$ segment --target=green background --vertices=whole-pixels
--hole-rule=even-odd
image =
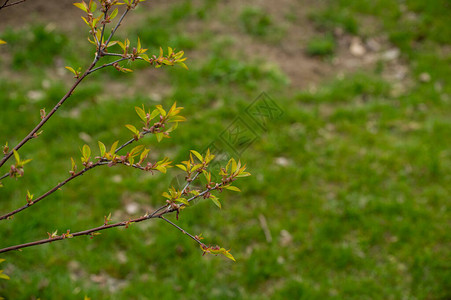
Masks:
[[[181,124],[172,137],[158,144],[153,136],[141,140],[150,147],[152,160],[166,156],[177,162],[185,160],[190,149],[202,150],[212,142],[221,139],[239,115],[252,130],[246,134],[257,139],[246,149],[237,147],[252,176],[237,181],[242,193],[229,191],[218,195],[223,203],[222,211],[206,199],[183,211],[177,223],[192,234],[204,234],[206,244],[218,244],[232,251],[237,263],[220,256],[203,256],[196,243],[159,219],[133,225],[128,229],[112,229],[93,239],[82,237],[3,254],[1,267],[12,279],[0,281],[0,295],[7,299],[98,299],[449,299],[451,295],[451,196],[451,36],[450,1],[390,0],[368,1],[226,1],[148,1],[127,17],[117,36],[122,39],[128,36],[134,45],[138,35],[150,54],[158,54],[158,48],[170,46],[187,52],[189,71],[177,67],[152,70],[142,63],[133,63],[134,74],[122,74],[111,68],[89,76],[45,127],[42,136],[29,142],[20,152],[22,158],[33,158],[22,179],[2,179],[0,209],[3,214],[24,204],[27,190],[37,197],[69,176],[70,156],[79,161],[81,146],[88,143],[96,154],[98,139],[109,146],[116,140],[123,142],[132,137],[124,124],[140,124],[133,106],[171,105],[175,100],[189,121]],[[81,12],[69,2],[32,1],[0,11],[1,25],[0,38],[9,43],[0,47],[0,142],[15,145],[39,120],[39,109],[50,111],[74,80],[64,66],[85,67],[91,62],[93,50],[86,39],[88,30],[79,17]],[[111,212],[115,221],[136,217],[165,203],[161,195],[181,172],[171,169],[167,175],[152,175],[118,166],[98,168],[87,173],[40,203],[0,224],[0,248],[48,237],[46,232],[75,232],[103,224],[103,217]],[[246,108],[264,91],[284,113],[268,120],[263,130],[246,115]],[[233,150],[223,143],[220,149],[233,154]],[[30,13],[37,4],[43,7],[36,13]],[[10,162],[1,169],[7,173]]]

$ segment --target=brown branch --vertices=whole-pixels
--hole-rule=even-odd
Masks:
[[[39,202],[40,201],[53,193],[72,180],[82,175],[89,170],[101,165],[99,161],[97,163],[85,168],[57,185],[42,195],[34,200],[32,200],[25,205],[15,210],[1,216],[0,215],[0,220],[3,220],[16,214]]]
[[[89,75],[89,73],[96,64],[98,60],[97,57],[83,74],[83,75],[79,77],[69,90],[63,97],[55,106],[49,113],[49,114],[45,116],[33,130],[20,142],[8,153],[4,155],[4,156],[0,162],[0,167],[4,165],[7,160],[13,155],[13,150],[17,151],[26,143],[37,136],[36,134],[41,127],[46,123],[59,108],[72,94],[76,88],[85,77]]]
[[[40,201],[54,192],[72,180],[82,175],[86,172],[96,167],[102,165],[106,165],[112,161],[101,160],[88,167],[87,167],[60,183],[50,190],[41,196],[36,199],[17,209],[1,216],[0,215],[0,220],[4,220],[24,210]],[[131,139],[119,147],[114,151],[116,155],[120,150],[136,141],[135,139]],[[122,164],[143,170],[144,168],[135,164],[133,165],[122,163]],[[151,132],[147,131],[140,132],[140,136],[143,136]],[[0,176],[0,180],[10,175],[7,173],[1,177]]]
[[[63,97],[46,117],[42,119],[40,123],[18,144],[8,153],[0,160],[0,167],[2,167],[5,163],[13,154],[13,150],[18,151],[23,145],[36,136],[36,134],[38,131],[50,118],[58,109],[72,94],[75,89],[84,78],[89,75],[96,64],[100,58],[97,54],[95,59],[84,73],[77,80],[67,93]],[[107,47],[111,39],[122,22],[128,12],[131,8],[127,8],[127,10],[122,14],[120,19],[111,33],[105,45],[104,50]],[[8,5],[8,6],[16,4],[16,2]],[[101,41],[99,41],[100,44],[99,49],[101,49]],[[97,70],[102,68],[106,65],[96,69]],[[2,6],[6,7],[6,3]],[[136,0],[132,2],[135,4]],[[102,33],[104,29],[103,27]]]
[[[0,177],[0,181],[1,180],[9,176],[10,175],[9,171],[8,173],[6,173],[2,176]]]
[[[6,0],[2,6],[0,6],[0,10],[4,8],[16,5],[26,1],[27,0],[19,0],[15,2],[8,4],[9,0]]]
[[[123,20],[127,14],[130,10],[130,8],[127,8],[121,16],[118,22],[111,32],[105,44],[105,49],[107,48],[109,43],[110,43],[111,39],[115,34],[115,33],[121,24]],[[136,0],[134,0],[133,3],[134,4]]]
[[[162,216],[158,217],[162,219],[173,226],[179,230],[184,234],[187,235],[202,246],[205,246],[205,244],[203,243],[198,239],[194,236],[177,225],[171,221]]]
[[[90,74],[94,72],[109,66],[111,66],[117,63],[122,61],[130,59],[127,56],[126,58],[122,58],[110,63],[105,64],[94,69],[89,70],[88,74]]]
[[[151,214],[147,214],[143,216],[139,217],[135,219],[131,219],[127,221],[123,221],[109,225],[105,224],[101,226],[78,232],[69,235],[65,234],[59,236],[27,243],[12,246],[0,249],[0,253],[3,253],[33,246],[40,245],[79,236],[87,235],[91,235],[96,232],[116,227],[128,227],[132,223],[137,223],[155,218],[161,218],[167,222],[172,224],[177,228],[183,232],[187,234],[192,238],[199,242],[196,238],[192,236],[182,229],[168,220],[162,217],[163,215],[177,211],[179,209],[173,208],[167,205],[164,205],[156,210]],[[187,200],[190,202],[195,199],[201,197],[207,193],[219,188],[219,185],[209,189],[204,190],[203,192],[196,195]],[[184,206],[181,203],[180,206]],[[161,211],[161,213],[156,213]]]

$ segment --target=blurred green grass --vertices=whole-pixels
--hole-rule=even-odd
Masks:
[[[325,79],[316,90],[293,90],[286,75],[278,68],[262,60],[252,61],[234,52],[235,42],[208,31],[208,24],[222,14],[216,1],[206,1],[197,6],[189,1],[171,5],[165,15],[156,10],[130,33],[133,41],[138,34],[152,52],[159,46],[173,46],[188,52],[190,70],[172,69],[151,73],[146,83],[156,89],[135,89],[132,94],[124,92],[141,79],[142,65],[132,75],[119,75],[112,70],[88,78],[44,129],[44,135],[23,147],[20,156],[34,159],[21,180],[4,180],[0,205],[2,213],[25,203],[26,189],[38,196],[67,176],[71,157],[78,158],[82,145],[87,142],[95,149],[97,139],[109,144],[116,140],[124,141],[131,136],[123,124],[138,123],[133,106],[161,104],[168,106],[175,100],[184,107],[188,122],[181,125],[172,138],[159,144],[152,138],[144,140],[151,145],[153,157],[169,156],[177,161],[184,160],[189,149],[202,149],[217,137],[262,91],[266,91],[284,111],[283,117],[272,122],[266,132],[242,156],[253,176],[238,183],[242,194],[222,193],[223,211],[203,200],[182,213],[179,224],[194,234],[203,233],[209,243],[231,248],[237,263],[218,257],[202,256],[196,244],[159,220],[107,232],[93,239],[79,238],[1,255],[8,260],[1,265],[12,280],[0,282],[0,294],[7,299],[82,299],[85,294],[94,299],[175,299],[446,299],[450,298],[451,262],[449,223],[451,187],[450,55],[442,49],[449,47],[449,4],[445,1],[405,1],[406,9],[419,15],[416,19],[404,18],[398,2],[390,0],[364,1],[343,0],[312,8],[312,26],[318,26],[318,37],[331,34],[338,25],[354,35],[366,30],[359,22],[365,15],[371,15],[382,23],[391,43],[399,47],[415,78],[427,71],[431,81],[414,83],[400,96],[393,96],[391,82],[385,81],[378,70],[353,72],[337,79]],[[151,176],[119,167],[91,171],[36,206],[0,225],[1,246],[45,238],[47,231],[73,232],[102,224],[104,215],[112,211],[114,220],[127,215],[123,208],[127,203],[137,202],[142,210],[162,204],[160,195],[178,173],[174,169],[169,176]],[[0,103],[0,142],[8,141],[12,146],[39,121],[39,108],[49,108],[66,92],[70,75],[55,76],[56,60],[63,60],[65,65],[86,65],[86,45],[70,39],[65,33],[37,24],[24,29],[9,29],[0,35],[9,42],[5,52],[13,54],[13,60],[1,58]],[[274,21],[254,8],[247,7],[234,17],[239,31],[259,38],[271,35]],[[199,18],[205,23],[205,30],[191,34],[183,30],[184,26]],[[267,241],[260,221],[265,216],[273,240]],[[123,93],[110,93],[117,85]],[[15,55],[23,55],[26,59],[14,59]]]

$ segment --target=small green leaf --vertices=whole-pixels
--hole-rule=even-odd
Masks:
[[[128,124],[124,126],[126,127],[132,132],[136,135],[139,135],[139,131],[137,130],[135,126]]]
[[[80,2],[82,3],[73,3],[73,5],[86,12],[87,14],[88,12],[88,7],[84,1]]]
[[[146,120],[146,115],[145,111],[141,108],[139,107],[135,107],[136,112],[138,115],[142,120],[142,121],[146,122],[147,118]]]
[[[0,270],[0,279],[10,280],[9,279],[11,278],[9,276],[3,273],[3,270]]]
[[[155,169],[159,171],[160,172],[165,174],[167,169],[165,167],[161,166],[155,166]]]
[[[153,110],[150,116],[150,120],[151,120],[156,117],[156,116],[160,114],[160,111],[158,109],[154,109],[156,110]]]
[[[176,198],[178,199],[174,200],[182,203],[188,206],[191,204],[184,198]]]
[[[100,156],[103,157],[104,157],[106,151],[106,147],[102,142],[98,141],[98,143],[100,151]]]
[[[83,147],[82,151],[83,155],[83,156],[85,159],[89,158],[91,154],[91,150],[89,146],[86,143]]]
[[[199,161],[203,162],[203,158],[201,154],[198,152],[194,150],[190,150],[190,152],[194,154],[199,160]]]
[[[130,151],[130,156],[135,156],[140,152],[142,151],[145,146],[143,145],[139,145],[135,147]]]
[[[158,143],[159,141],[160,143],[163,138],[164,134],[160,132],[159,133],[155,133],[155,135],[157,139]]]
[[[193,166],[190,171],[193,172],[197,170],[203,166],[203,164],[198,164],[194,166]]]
[[[151,149],[144,149],[140,156],[140,162],[144,161],[144,160],[147,156],[150,150]]]
[[[13,150],[14,156],[17,164],[20,164],[20,158],[19,153],[15,150]]]
[[[176,166],[184,171],[186,171],[187,170],[185,166],[181,164],[177,164]]]
[[[229,251],[224,251],[226,252],[222,252],[223,255],[228,258],[236,262],[235,258],[233,256]]]
[[[76,76],[77,76],[77,72],[71,67],[70,66],[66,66],[65,68],[70,71]]]
[[[141,44],[139,36],[138,38],[137,47],[137,51],[140,52],[141,48]]]
[[[162,107],[161,105],[156,105],[156,107],[162,116],[164,117],[166,116],[166,112]]]
[[[184,69],[189,70],[186,64],[182,62],[178,62],[178,64],[184,68]]]
[[[115,141],[112,145],[110,150],[110,154],[113,155],[115,152],[119,141]]]
[[[25,166],[23,165],[30,163],[28,162],[32,161],[32,159],[25,159],[27,160],[22,160],[21,162],[21,166]]]
[[[210,198],[216,206],[217,206],[221,209],[222,208],[221,204],[219,200],[216,196],[212,195],[211,194]]]
[[[115,8],[113,12],[112,12],[110,16],[110,20],[112,20],[117,16],[118,12],[118,8]]]
[[[228,186],[223,187],[228,190],[239,192],[241,192],[241,191],[238,187],[234,186],[230,186],[232,185]]]

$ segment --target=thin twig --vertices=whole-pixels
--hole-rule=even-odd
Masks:
[[[161,216],[176,211],[176,209],[167,209],[160,214],[152,213],[151,215],[147,214],[143,216],[137,218],[108,225],[108,224],[82,231],[71,234],[68,236],[65,234],[55,237],[36,241],[17,245],[4,248],[0,249],[0,253],[2,253],[42,244],[44,244],[79,236],[86,235],[91,235],[96,232],[116,227],[128,227],[132,223],[138,223],[147,220],[155,218],[162,218],[168,222],[169,221]],[[208,189],[197,195],[192,197],[187,201],[191,201],[201,196],[210,191],[217,189],[217,187],[213,187],[215,188]],[[198,242],[200,242],[197,239],[176,225],[176,224],[172,224],[187,234],[192,238]],[[165,205],[155,211],[160,211],[168,207]]]
[[[121,16],[118,22],[110,34],[105,44],[105,49],[107,48],[109,43],[110,43],[111,39],[114,35],[118,28],[128,12],[129,12],[130,8],[127,8]],[[133,5],[134,3],[136,1],[133,1]]]
[[[182,233],[187,235],[202,246],[205,246],[202,242],[188,232],[183,229],[174,223],[162,216],[158,217],[160,218],[167,222],[182,232]]]
[[[114,53],[105,52],[101,55],[106,56],[113,56],[124,57],[124,54]]]
[[[77,80],[72,86],[69,90],[62,98],[54,107],[39,123],[25,138],[14,147],[14,149],[4,155],[4,156],[0,162],[0,167],[4,165],[4,164],[13,154],[13,150],[14,150],[18,151],[24,144],[35,137],[38,131],[53,115],[66,100],[71,96],[75,89],[86,76],[89,75],[89,71],[94,67],[98,60],[99,59],[95,59],[84,73]]]
[[[108,11],[107,9],[104,13],[103,22],[104,20],[101,32],[100,39],[98,42],[98,50],[96,56],[100,58],[101,54],[103,51],[102,46],[102,42],[106,25],[106,23],[105,21],[107,17],[107,13]],[[95,37],[95,34],[94,35]]]
[[[2,167],[5,163],[13,154],[13,150],[17,151],[26,143],[30,140],[35,137],[38,131],[50,118],[58,109],[72,94],[75,89],[85,77],[93,72],[92,70],[100,58],[97,54],[94,59],[94,60],[85,72],[81,75],[70,89],[49,113],[46,117],[42,119],[36,127],[18,144],[8,153],[0,160],[0,167]],[[111,39],[114,35],[116,31],[130,9],[131,8],[127,8],[127,10],[122,14],[120,19],[111,33],[105,45],[105,49],[106,49]],[[109,65],[105,65],[98,68],[94,70],[97,70],[101,69]],[[21,2],[16,2],[7,5],[10,6]],[[134,4],[136,0],[134,0],[132,4]],[[5,2],[4,7],[5,7],[6,4]],[[24,0],[20,0],[21,1],[26,1]]]
[[[93,69],[89,70],[88,74],[90,74],[94,72],[109,66],[111,66],[119,62],[130,59],[128,58],[123,58],[119,59],[113,62],[106,64],[103,65]]]
[[[8,4],[9,0],[6,0],[4,4],[1,7],[0,5],[0,10],[4,8],[16,5],[26,1],[27,0],[19,0],[15,2]]]
[[[100,162],[98,162],[86,168],[85,168],[57,185],[36,199],[29,202],[25,205],[19,208],[4,215],[0,216],[0,220],[3,220],[24,210],[40,201],[53,193],[72,180],[82,175],[89,170],[94,168],[100,165]]]
[[[0,220],[3,220],[24,210],[40,201],[50,195],[54,192],[59,189],[72,180],[82,175],[86,172],[98,166],[108,164],[112,161],[106,161],[102,160],[95,163],[89,167],[87,167],[60,183],[50,190],[36,199],[19,208],[4,215],[0,216]],[[128,141],[115,150],[115,155],[121,149],[132,143],[137,140],[133,139]],[[133,167],[138,169],[145,170],[145,168],[137,165],[138,164],[129,165],[131,164],[121,163],[122,164]],[[0,176],[0,180],[10,175],[7,173],[1,177]],[[141,134],[143,136],[149,132],[142,131]]]

